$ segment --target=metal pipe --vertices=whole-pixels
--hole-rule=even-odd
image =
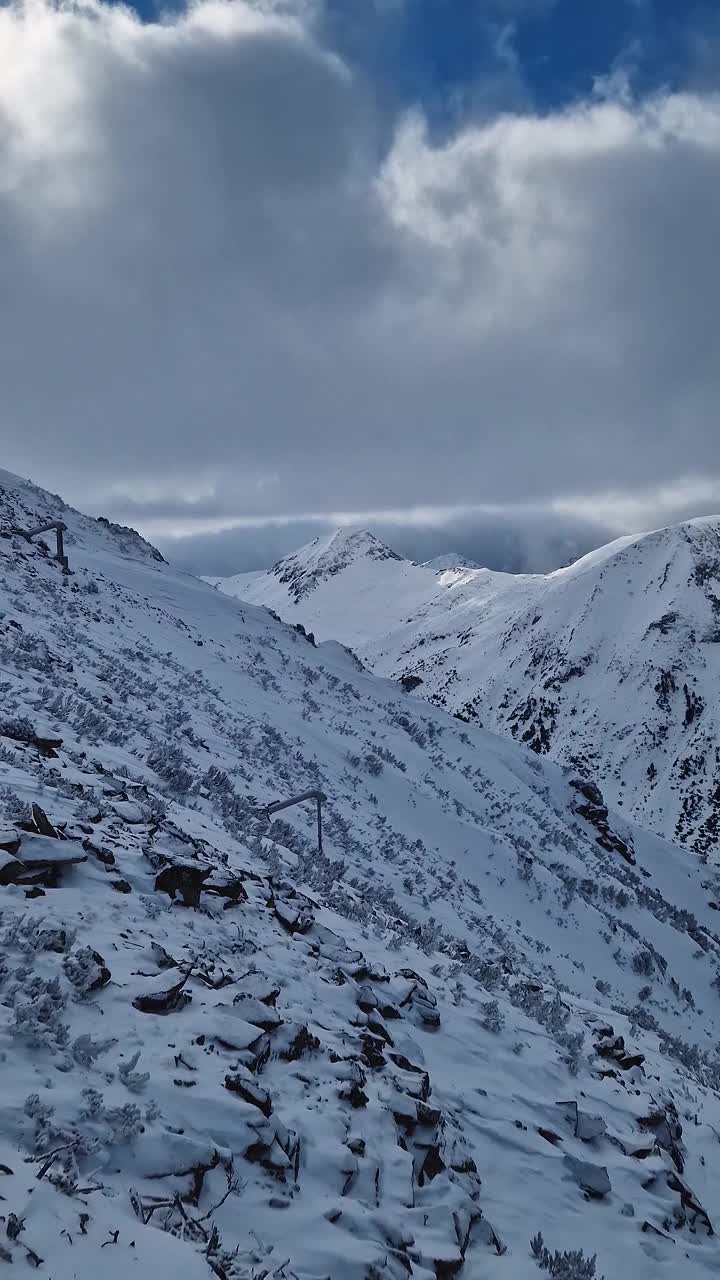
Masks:
[[[67,526],[64,522],[58,520],[47,523],[30,530],[13,530],[31,542],[34,537],[46,532],[56,531],[56,552],[55,559],[67,570],[69,566],[67,557],[64,552],[64,545],[63,534],[67,530]]]
[[[287,808],[309,800],[314,800],[316,804],[318,848],[318,853],[323,854],[322,825],[322,804],[328,797],[318,789],[311,789],[286,800],[273,802],[265,807],[265,811],[268,817]]]

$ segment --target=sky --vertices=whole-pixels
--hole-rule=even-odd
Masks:
[[[417,559],[455,548],[495,568],[547,569],[620,532],[720,510],[720,10],[711,0],[205,0],[161,6],[28,2],[0,7],[0,462],[84,508],[137,526],[180,564],[207,574],[257,569],[334,524],[365,524]]]

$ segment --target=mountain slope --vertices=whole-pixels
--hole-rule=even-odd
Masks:
[[[41,1280],[157,1270],[185,1277],[419,1277],[540,1275],[528,1241],[540,1229],[550,1249],[598,1253],[598,1274],[712,1276],[720,1258],[710,1225],[720,1217],[720,1101],[717,879],[676,849],[608,810],[597,790],[507,741],[409,699],[396,684],[373,677],[337,644],[315,645],[264,611],[235,601],[166,565],[141,540],[83,517],[5,474],[0,479],[0,929],[0,1050],[3,1056],[0,1175],[11,1231],[1,1245],[20,1266],[33,1253]],[[59,513],[66,523],[70,574],[11,530]],[[268,802],[320,786],[325,795],[324,854],[317,853],[311,805],[268,818]]]
[[[505,575],[487,571],[451,570],[430,581],[423,570],[402,562],[389,573],[383,565],[365,566],[362,596],[351,573],[337,575],[297,605],[282,596],[282,573],[276,569],[247,587],[246,597],[269,604],[282,615],[349,643],[365,662],[384,675],[418,677],[417,694],[465,718],[503,732],[588,776],[598,776],[610,799],[644,825],[704,854],[716,847],[720,814],[720,710],[720,521],[707,518],[612,543],[547,576]]]

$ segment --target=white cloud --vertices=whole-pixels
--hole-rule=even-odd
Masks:
[[[550,116],[510,115],[463,128],[439,146],[416,114],[389,127],[350,70],[318,44],[310,5],[207,0],[153,25],[142,25],[129,10],[96,2],[59,8],[35,1],[0,9],[0,411],[5,463],[93,505],[135,493],[148,519],[171,504],[207,519],[568,500],[672,485],[676,477],[720,477],[717,228],[720,223],[720,97],[679,93],[639,103],[610,95]]]

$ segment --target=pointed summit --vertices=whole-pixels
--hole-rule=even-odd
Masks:
[[[333,532],[315,539],[295,553],[280,560],[273,568],[271,572],[286,588],[296,604],[314,590],[320,583],[344,571],[354,564],[367,560],[376,562],[389,560],[400,561],[404,559],[366,529],[343,527]]]

